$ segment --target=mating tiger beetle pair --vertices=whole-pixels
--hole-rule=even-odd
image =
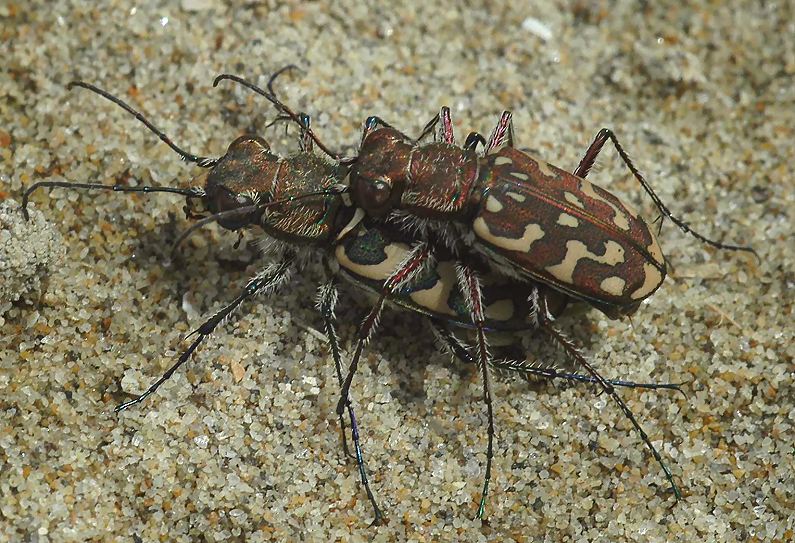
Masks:
[[[276,156],[260,136],[242,136],[231,143],[222,158],[210,158],[188,154],[136,110],[114,96],[84,81],[70,83],[101,95],[133,115],[185,160],[206,169],[188,188],[180,188],[43,181],[30,186],[23,195],[23,212],[33,191],[44,186],[129,192],[168,192],[186,196],[186,215],[198,219],[174,244],[174,248],[194,230],[212,221],[231,231],[257,227],[275,241],[275,261],[249,280],[238,295],[188,336],[197,336],[168,371],[138,397],[116,407],[117,413],[139,403],[157,390],[237,307],[257,294],[271,292],[289,280],[292,269],[320,253],[330,278],[319,287],[316,304],[329,340],[341,393],[337,408],[346,454],[348,450],[343,414],[347,411],[360,479],[372,506],[376,524],[386,521],[369,486],[350,389],[363,349],[372,336],[386,301],[424,316],[439,339],[456,358],[479,366],[482,376],[488,438],[485,477],[477,515],[483,519],[491,475],[494,435],[490,369],[509,370],[526,376],[596,384],[618,404],[661,467],[677,500],[681,495],[670,470],[614,387],[681,390],[677,384],[646,384],[604,379],[552,322],[573,302],[585,302],[613,319],[629,315],[661,285],[666,273],[665,259],[652,229],[627,203],[585,179],[604,144],[611,140],[620,156],[665,217],[699,239],[719,248],[754,252],[750,248],[719,243],[703,237],[670,213],[640,174],[611,131],[601,130],[573,174],[514,149],[511,114],[505,111],[488,139],[472,132],[461,147],[456,146],[449,109],[443,107],[416,140],[408,137],[375,116],[366,119],[358,156],[350,158],[337,156],[313,133],[308,115],[295,112],[275,97],[273,82],[288,66],[274,73],[265,90],[236,76],[225,74],[213,81],[234,80],[268,99],[280,112],[279,117],[300,125],[300,152],[287,157]],[[583,368],[588,375],[559,371],[555,365],[493,356],[488,343],[491,333],[540,331],[563,350],[575,368]],[[378,297],[360,326],[350,364],[344,373],[334,314],[340,277]],[[315,145],[332,159],[321,158],[312,151]],[[456,329],[469,330],[472,346]]]

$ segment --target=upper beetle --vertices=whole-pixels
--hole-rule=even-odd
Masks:
[[[666,261],[652,228],[633,208],[613,194],[585,179],[598,153],[609,139],[613,142],[622,159],[655,202],[661,213],[701,240],[721,248],[753,251],[749,248],[718,243],[701,236],[669,212],[631,162],[611,131],[601,130],[573,174],[513,148],[511,113],[505,111],[488,141],[478,134],[470,134],[462,148],[454,143],[449,109],[444,107],[415,141],[374,116],[366,120],[359,153],[349,175],[353,202],[371,216],[397,222],[416,230],[443,232],[439,238],[453,246],[464,244],[487,256],[503,273],[531,278],[593,305],[611,318],[634,314],[641,302],[659,288],[666,275]],[[439,123],[442,141],[418,143]],[[481,155],[476,152],[477,143],[483,143],[486,151]]]

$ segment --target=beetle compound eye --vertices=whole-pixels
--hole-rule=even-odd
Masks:
[[[253,206],[254,202],[250,196],[242,193],[237,193],[222,186],[218,186],[214,191],[208,192],[210,212],[214,214],[227,212],[231,212],[240,208]],[[241,212],[241,214],[228,217],[218,220],[218,224],[227,229],[233,230],[237,230],[251,223],[252,217],[251,213],[247,213]]]
[[[373,179],[366,175],[361,175],[351,174],[352,198],[357,206],[362,208],[368,213],[374,215],[379,215],[390,210],[385,208],[389,202],[392,194],[392,186],[390,180],[383,178]]]
[[[242,207],[253,205],[253,202],[251,198],[244,194],[234,192],[224,188],[224,190],[219,190],[216,195],[215,200],[215,212],[219,212],[226,211]]]
[[[391,193],[391,188],[384,180],[378,180],[371,185],[372,196],[375,203],[377,203],[379,206],[385,204],[388,200]]]
[[[385,205],[389,200],[391,193],[391,188],[390,184],[380,179],[370,182],[359,183],[358,188],[359,196],[359,200],[362,206],[368,209],[378,209]]]

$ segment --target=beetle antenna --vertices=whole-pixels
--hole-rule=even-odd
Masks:
[[[74,87],[81,87],[89,90],[103,97],[119,106],[132,115],[146,126],[149,130],[155,134],[185,161],[195,163],[204,168],[211,168],[217,163],[219,159],[199,156],[188,153],[175,144],[169,137],[155,126],[139,112],[117,97],[91,84],[81,81],[71,81],[66,88],[71,90]]]
[[[295,66],[289,65],[282,68],[273,74],[269,80],[267,87],[267,91],[248,81],[238,76],[230,74],[222,74],[216,77],[213,83],[213,87],[216,87],[221,80],[231,80],[243,86],[264,97],[269,101],[285,116],[303,128],[302,117],[278,99],[273,91],[273,83],[276,77],[288,69]],[[322,142],[311,129],[308,129],[306,135],[314,141],[321,150],[334,160],[339,161],[351,160],[347,157],[343,157],[332,151],[326,146]]]
[[[27,188],[23,194],[21,208],[25,221],[29,220],[29,216],[27,207],[30,195],[37,189],[46,187],[51,188],[59,187],[63,188],[109,190],[117,192],[142,192],[146,193],[163,192],[178,194],[191,198],[201,198],[204,194],[203,189],[194,187],[185,189],[168,187],[140,186],[134,187],[116,184],[114,185],[108,185],[96,183],[79,183],[63,181],[41,181],[34,184]]]

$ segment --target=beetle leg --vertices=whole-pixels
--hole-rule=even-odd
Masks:
[[[611,396],[625,415],[628,418],[655,459],[661,467],[677,500],[682,498],[681,492],[674,480],[672,473],[629,408],[618,395],[612,385],[603,378],[587,361],[571,343],[559,332],[554,328],[548,325],[543,325],[542,330],[554,340],[559,345],[563,348],[567,355],[574,359],[594,377],[605,393]]]
[[[319,312],[323,320],[324,330],[329,341],[334,362],[339,385],[342,386],[342,371],[339,339],[334,322],[337,319],[334,313],[338,296],[336,281],[332,280],[327,283],[319,286],[316,296],[316,308]],[[345,430],[345,421],[341,414],[339,418],[343,448],[345,455],[354,458],[359,458],[350,453]],[[349,411],[352,424],[355,424],[355,417],[352,412],[352,406],[350,398],[346,404]],[[358,435],[357,431],[354,436]]]
[[[414,140],[416,144],[432,133],[437,124],[440,122],[441,113],[438,113],[425,125],[422,131],[418,137]]]
[[[662,215],[668,218],[683,231],[705,243],[720,249],[751,252],[759,259],[758,255],[752,247],[726,244],[712,240],[693,230],[688,223],[673,215],[652,189],[641,173],[637,169],[621,145],[612,130],[603,127],[598,133],[575,170],[573,175],[584,178],[588,175],[598,155],[608,140],[612,142],[614,147],[624,163],[652,200]]]
[[[486,406],[487,414],[487,433],[488,439],[485,478],[480,501],[477,512],[477,517],[482,520],[485,515],[485,508],[491,476],[491,471],[493,456],[494,428],[493,405],[491,391],[491,379],[489,371],[490,356],[485,329],[485,319],[480,281],[476,274],[469,266],[458,263],[456,267],[459,285],[467,303],[472,322],[475,326],[476,331],[475,360],[482,373],[483,385],[483,400]]]
[[[532,376],[536,377],[550,379],[562,379],[566,381],[592,384],[599,383],[597,379],[591,376],[565,372],[561,372],[553,367],[537,366],[532,365],[525,361],[521,360],[500,359],[491,361],[491,365],[496,369],[510,371],[516,373],[521,373],[526,379]],[[681,389],[682,383],[638,383],[631,381],[612,379],[604,379],[605,382],[615,387],[617,386],[634,389],[655,390],[674,390],[686,397],[685,392]]]
[[[560,379],[573,382],[592,384],[599,383],[593,376],[559,371],[551,366],[535,365],[523,360],[505,359],[490,359],[490,366],[499,371],[504,371],[521,374],[524,378],[528,379],[532,377],[548,379]],[[467,346],[458,339],[449,328],[437,319],[429,319],[433,331],[436,336],[453,355],[465,364],[476,364],[475,359],[469,351]],[[605,379],[606,382],[614,386],[637,389],[652,390],[673,390],[685,395],[681,387],[683,383],[639,383],[631,381],[612,379]]]
[[[502,113],[497,125],[493,130],[485,146],[484,156],[505,146],[510,147],[514,147],[514,137],[512,119],[512,113],[506,110]]]
[[[443,106],[440,111],[440,124],[438,137],[442,142],[450,144],[455,144],[454,130],[450,110],[448,106]]]
[[[115,412],[119,412],[141,402],[153,393],[167,380],[171,377],[180,366],[186,362],[206,337],[212,333],[218,326],[226,321],[234,310],[238,308],[242,302],[260,292],[272,290],[287,279],[293,263],[293,255],[286,255],[279,263],[269,266],[250,280],[235,299],[219,311],[214,314],[195,330],[186,337],[196,334],[197,338],[193,342],[181,355],[175,364],[171,367],[141,395],[116,407]]]
[[[441,141],[450,144],[455,144],[454,132],[450,109],[448,106],[442,106],[439,113],[432,118],[425,126],[420,134],[413,142],[418,143],[433,132],[437,125],[439,125],[439,129],[435,136],[435,141]]]
[[[359,328],[356,348],[345,379],[342,385],[341,395],[337,405],[336,411],[338,415],[343,412],[348,396],[353,377],[358,367],[358,363],[364,347],[369,340],[377,325],[386,299],[403,285],[410,282],[429,263],[431,256],[427,243],[421,243],[416,245],[406,258],[397,268],[384,283],[379,297],[363,321]]]
[[[299,147],[301,151],[309,153],[313,152],[313,140],[310,134],[311,128],[311,119],[309,115],[303,112],[299,112],[300,126]]]
[[[604,392],[610,396],[629,420],[655,459],[661,467],[672,489],[677,500],[681,499],[681,493],[670,470],[629,408],[616,392],[612,384],[603,378],[595,368],[588,362],[571,341],[567,338],[552,325],[553,318],[547,309],[545,299],[537,295],[537,289],[534,289],[533,301],[535,310],[531,317],[537,320],[539,328],[553,340],[578,365],[586,370],[594,379]]]
[[[332,279],[318,289],[316,306],[322,316],[326,334],[329,339],[339,385],[342,387],[343,381],[341,366],[341,357],[338,337],[334,323],[335,319],[334,310],[338,296],[336,282]],[[361,482],[365,489],[368,498],[374,510],[373,525],[380,525],[384,523],[385,518],[376,501],[370,486],[364,463],[360,440],[360,436],[356,419],[350,396],[348,396],[346,403],[351,425],[351,432],[355,453],[355,457],[360,475]],[[339,417],[345,455],[349,455],[343,415],[340,413]]]

